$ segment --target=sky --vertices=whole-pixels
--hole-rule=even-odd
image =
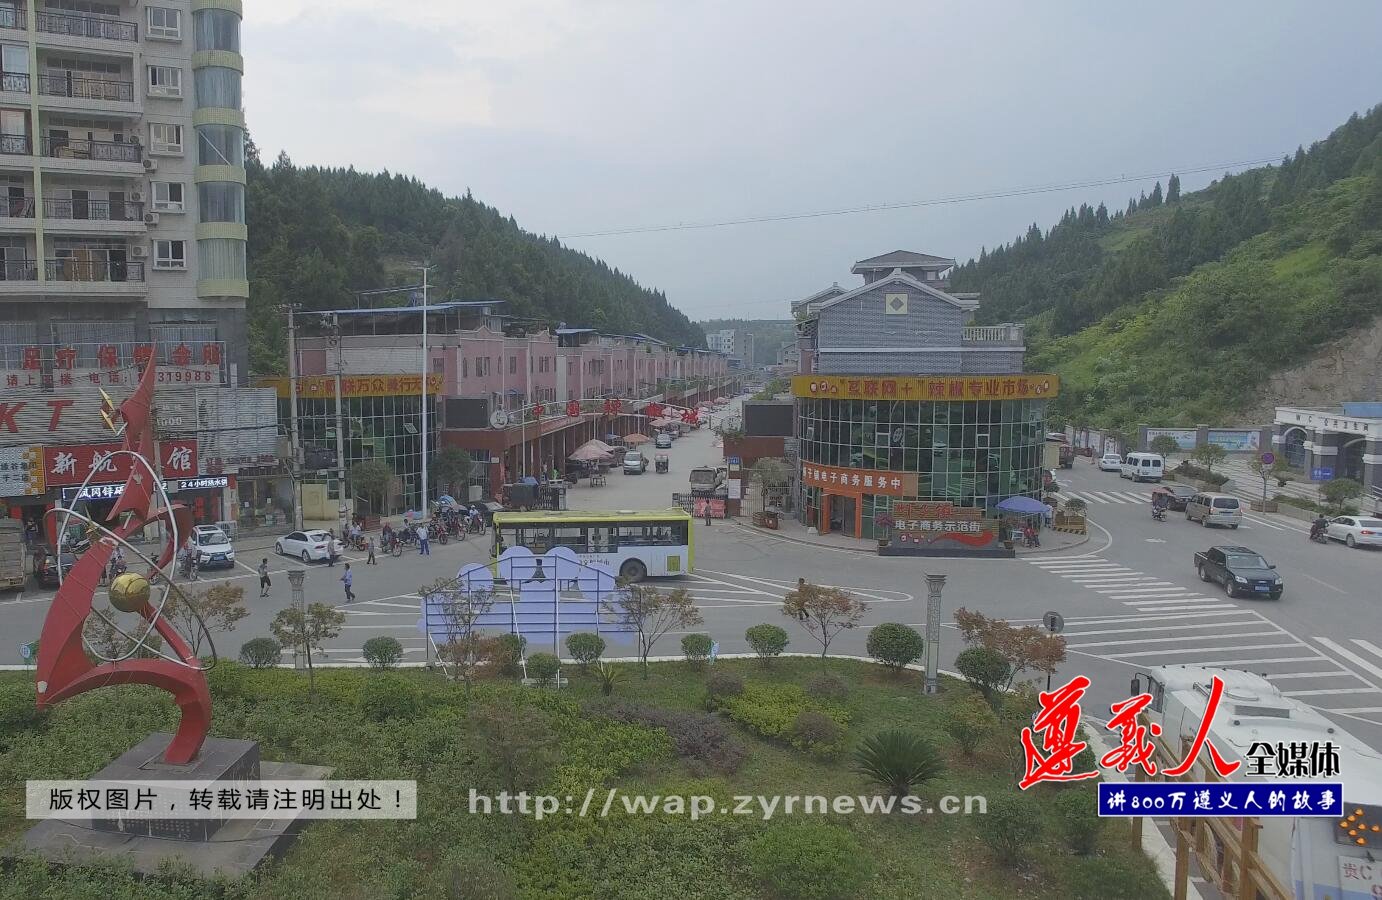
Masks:
[[[837,282],[853,286],[852,262],[897,248],[961,259],[1015,237],[1034,221],[1045,228],[1082,201],[1117,208],[1173,171],[1182,173],[1183,191],[1203,187],[1228,164],[1277,157],[1325,136],[1352,113],[1382,102],[1382,4],[1371,0],[1125,4],[1070,0],[1044,2],[664,0],[277,0],[247,3],[243,37],[246,119],[265,159],[285,150],[294,162],[408,173],[452,196],[471,191],[533,232],[555,235],[658,290],[692,318],[787,318],[790,301]],[[912,208],[703,229],[576,237],[589,232],[824,211],[1126,178],[1136,181]]]

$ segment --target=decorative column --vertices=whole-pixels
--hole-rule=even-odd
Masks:
[[[305,620],[305,594],[303,586],[306,572],[301,569],[292,569],[288,573],[291,589],[292,602],[297,608]],[[306,667],[306,658],[295,646],[294,653],[294,669],[302,669]]]
[[[926,631],[927,648],[925,694],[934,694],[938,692],[938,662],[940,650],[941,606],[942,591],[947,579],[947,575],[927,573],[926,580],[928,593]]]

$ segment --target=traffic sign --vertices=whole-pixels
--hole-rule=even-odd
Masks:
[[[38,641],[34,640],[20,645],[20,657],[27,662],[33,661],[36,658],[38,649]]]
[[[1332,480],[1334,476],[1334,472],[1332,467],[1317,467],[1312,469],[1311,478],[1312,481],[1325,481]]]
[[[1269,451],[1265,451],[1260,456],[1260,460],[1263,465],[1270,466],[1275,463],[1276,458],[1273,452]]]
[[[1043,618],[1043,622],[1048,631],[1053,634],[1059,634],[1063,631],[1064,625],[1063,617],[1059,613],[1052,611],[1047,611]]]

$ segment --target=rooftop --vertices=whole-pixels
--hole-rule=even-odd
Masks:
[[[856,262],[851,269],[852,274],[861,274],[866,271],[871,271],[883,269],[890,270],[897,268],[947,269],[955,266],[956,260],[912,251],[896,250],[885,254]]]

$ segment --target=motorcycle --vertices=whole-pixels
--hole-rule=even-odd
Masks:
[[[1167,517],[1166,508],[1155,505],[1152,509],[1152,516],[1155,521],[1165,521]]]
[[[449,533],[450,529],[444,524],[434,523],[429,529],[429,533],[434,533],[437,541],[439,545],[446,545],[449,541]]]
[[[1324,528],[1316,524],[1312,524],[1309,534],[1309,538],[1312,542],[1316,542],[1327,545],[1328,541]]]

